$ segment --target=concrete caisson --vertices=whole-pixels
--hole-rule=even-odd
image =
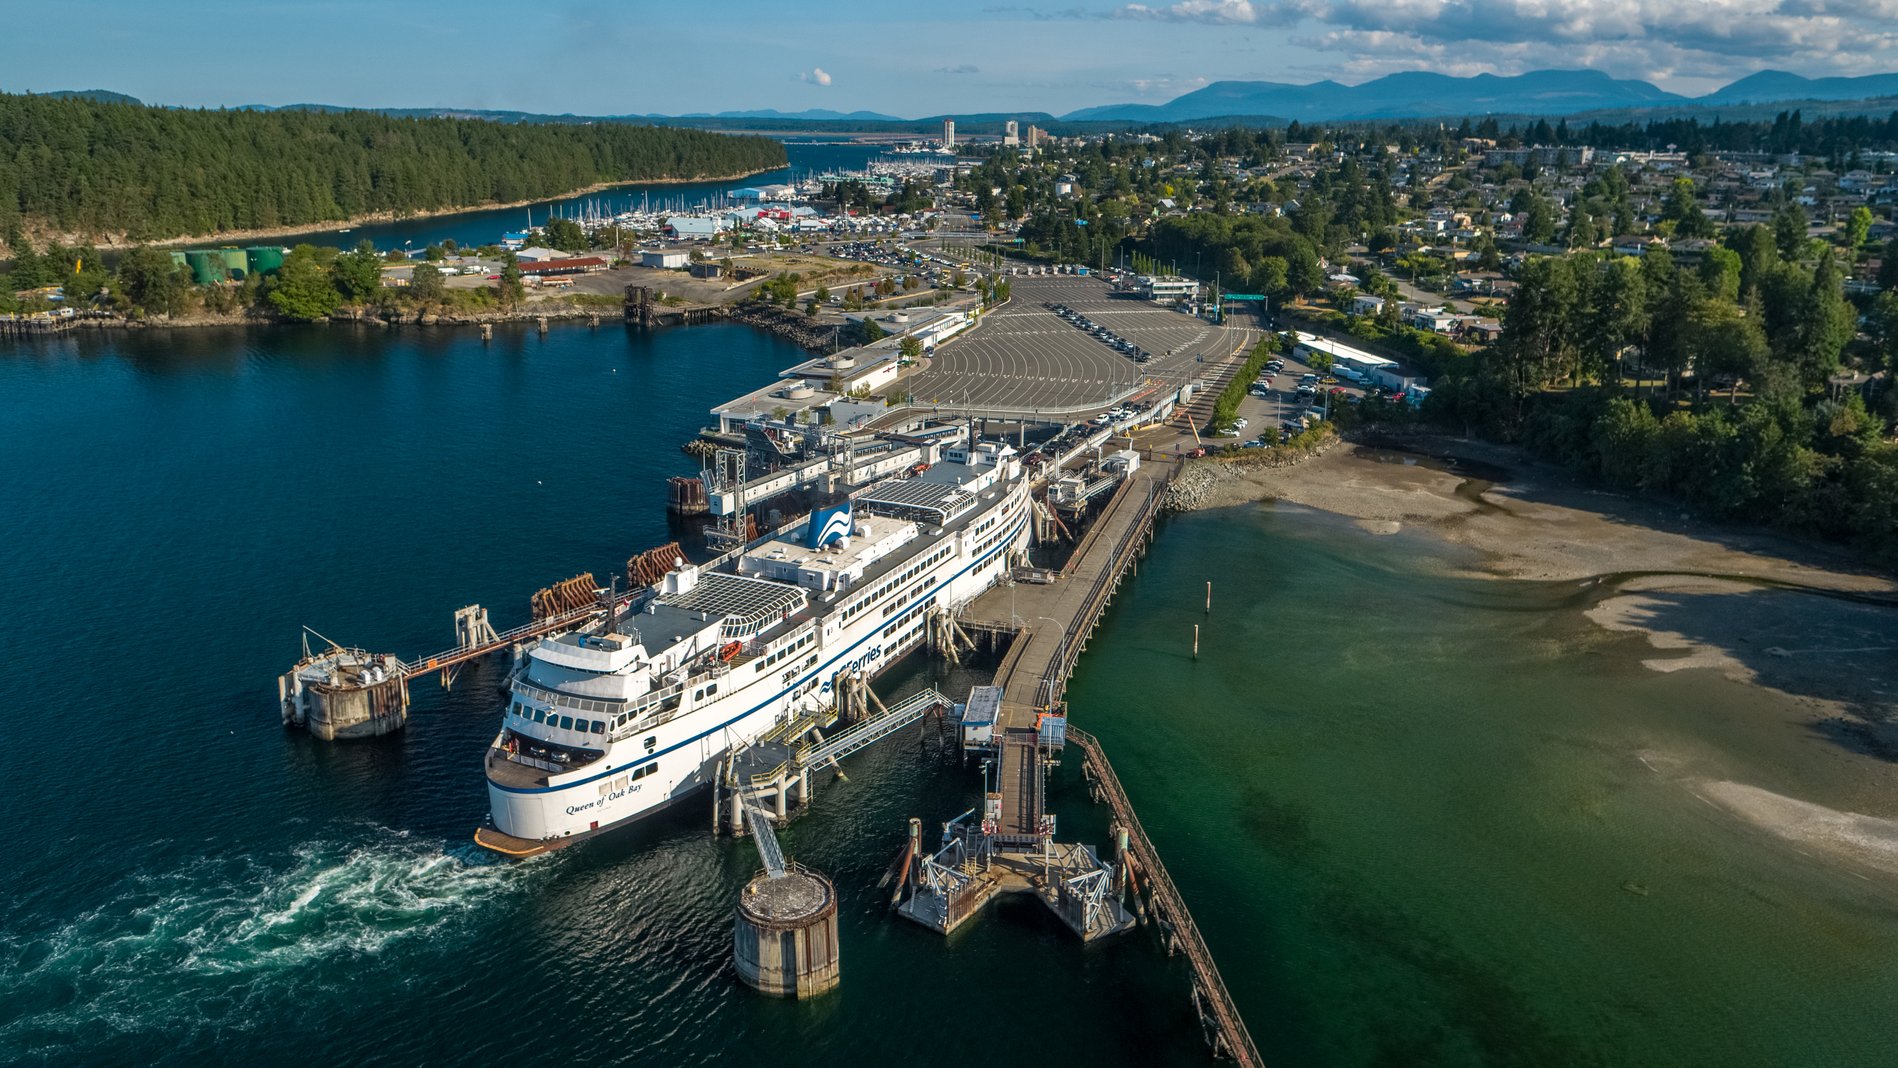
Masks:
[[[302,726],[318,739],[329,740],[378,736],[399,730],[404,726],[409,702],[406,673],[400,659],[386,654],[368,654],[361,651],[336,649],[319,655],[307,656],[278,681],[285,725]]]
[[[743,888],[734,923],[734,955],[737,972],[747,984],[769,996],[807,998],[821,994],[838,984],[840,976],[838,908],[834,886],[826,877],[793,864],[779,879],[761,871]]]

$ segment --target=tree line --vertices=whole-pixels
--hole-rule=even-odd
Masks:
[[[243,230],[316,225],[374,213],[400,214],[553,197],[602,182],[726,176],[782,167],[786,158],[782,144],[770,138],[627,124],[504,124],[475,119],[393,117],[373,112],[187,110],[28,94],[0,94],[0,234],[14,250],[34,234],[149,241]]]
[[[1867,303],[1864,337],[1856,336],[1860,314],[1842,292],[1842,267],[1833,248],[1779,239],[1768,226],[1735,229],[1696,263],[1677,262],[1664,251],[1639,258],[1590,256],[1535,257],[1524,265],[1497,344],[1475,353],[1434,381],[1424,415],[1452,427],[1511,440],[1615,488],[1679,499],[1714,518],[1748,520],[1854,543],[1889,565],[1898,564],[1898,446],[1888,437],[1898,398],[1889,384],[1898,367],[1898,296],[1888,291]],[[1856,369],[1887,374],[1867,380],[1840,375],[1848,352]]]

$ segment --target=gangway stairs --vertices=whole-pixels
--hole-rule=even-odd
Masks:
[[[889,736],[936,710],[950,708],[950,702],[934,689],[925,689],[876,716],[855,724],[826,739],[817,734],[815,717],[798,718],[731,752],[720,764],[714,794],[714,829],[738,834],[749,827],[754,833],[757,816],[782,821],[790,817],[793,803],[808,804],[812,795],[812,772],[837,765],[837,761]],[[816,741],[802,741],[807,735],[816,737]]]
[[[754,795],[749,793],[741,793],[744,814],[758,852],[769,879],[779,879],[785,876],[787,869],[781,846],[776,837],[771,818],[764,810]]]
[[[887,712],[862,721],[820,742],[800,749],[794,762],[799,767],[809,769],[829,765],[878,741],[932,712],[949,707],[949,700],[934,689],[925,689],[890,708]]]

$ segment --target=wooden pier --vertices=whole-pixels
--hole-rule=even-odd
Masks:
[[[670,325],[697,325],[723,319],[728,315],[729,309],[722,305],[669,305],[663,302],[663,295],[644,285],[628,285],[625,290],[623,306],[623,318],[626,325],[649,329]]]
[[[65,332],[86,323],[110,317],[104,313],[88,311],[70,315],[40,314],[18,314],[0,315],[0,338],[23,338],[52,335]]]
[[[1084,753],[1084,767],[1097,799],[1106,803],[1127,835],[1127,850],[1136,876],[1149,895],[1153,913],[1165,931],[1169,953],[1183,950],[1195,973],[1193,998],[1215,1055],[1228,1056],[1247,1068],[1264,1064],[1226,987],[1202,935],[1142,825],[1097,739],[1085,730],[1069,726],[1066,738]]]

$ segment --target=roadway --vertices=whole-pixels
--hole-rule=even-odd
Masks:
[[[1179,384],[1195,377],[1202,358],[1209,362],[1250,344],[1258,332],[1249,326],[1221,326],[1136,299],[1113,296],[1107,285],[1091,276],[1010,277],[1011,301],[985,315],[983,325],[937,350],[927,367],[901,386],[919,405],[1012,411],[1102,409],[1144,386]],[[1060,318],[1043,305],[1065,303],[1154,354],[1144,365]]]

